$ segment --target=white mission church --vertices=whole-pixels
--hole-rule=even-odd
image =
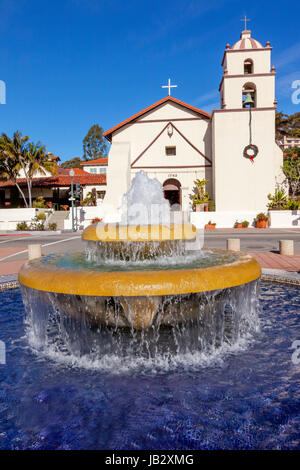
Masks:
[[[275,142],[275,117],[276,109],[275,88],[275,68],[271,64],[271,47],[268,41],[265,46],[251,37],[251,31],[243,30],[239,41],[231,47],[227,43],[222,62],[223,74],[219,88],[220,98],[220,108],[215,110],[210,114],[170,96],[166,97],[111,128],[103,134],[112,143],[108,159],[107,182],[107,190],[104,202],[117,209],[120,205],[122,195],[129,189],[131,181],[137,171],[143,170],[151,177],[157,178],[163,186],[166,198],[170,200],[170,204],[180,203],[182,210],[192,210],[192,197],[195,179],[209,179],[207,190],[215,204],[215,211],[266,211],[267,193],[274,193],[276,183],[280,183],[283,179],[281,167],[283,160],[282,152]]]

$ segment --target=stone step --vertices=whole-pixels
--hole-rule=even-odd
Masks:
[[[51,215],[48,220],[48,224],[52,223],[56,223],[57,225],[57,229],[59,230],[63,230],[64,228],[64,220],[69,217],[69,211],[54,211]]]

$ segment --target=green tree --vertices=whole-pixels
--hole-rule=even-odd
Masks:
[[[276,139],[280,140],[284,136],[296,137],[300,137],[300,112],[295,113],[291,115],[288,115],[280,112],[276,114],[276,118],[275,122],[276,130]]]
[[[25,136],[23,137],[20,131],[16,131],[11,140],[7,135],[3,133],[0,138],[0,174],[2,179],[11,179],[16,185],[24,201],[26,207],[32,207],[32,180],[37,173],[44,175],[49,172],[53,175],[56,171],[56,165],[51,159],[50,161],[45,147],[38,142],[38,143],[29,142],[29,137]],[[28,192],[28,203],[22,190],[17,180],[20,176],[20,172],[22,172],[26,180]]]
[[[292,198],[295,199],[296,195],[300,192],[300,148],[294,148],[285,150],[285,154],[286,156],[284,160],[283,166],[283,170],[290,192]]]
[[[79,158],[81,157],[75,157],[72,159],[68,160],[64,162],[60,165],[63,168],[80,168],[80,163],[83,161]]]
[[[105,139],[103,135],[103,129],[98,124],[94,124],[89,130],[87,134],[83,140],[83,156],[84,160],[91,160],[96,159],[107,156],[107,144]]]

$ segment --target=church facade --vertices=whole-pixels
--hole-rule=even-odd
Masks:
[[[271,47],[269,42],[264,46],[251,37],[251,32],[245,29],[241,34],[240,40],[231,47],[227,44],[222,61],[223,74],[219,88],[220,98],[220,108],[215,110],[210,114],[170,96],[164,98],[103,133],[111,144],[108,161],[107,178],[107,190],[104,203],[116,209],[120,206],[122,195],[129,189],[131,181],[137,171],[143,170],[151,177],[157,178],[162,184],[165,196],[172,205],[179,205],[182,210],[191,210],[196,179],[208,179],[206,189],[214,202],[216,211],[266,211],[267,195],[274,192],[277,183],[281,183],[283,179],[282,169],[283,157],[282,151],[275,142],[275,118],[276,110],[275,87],[275,69],[271,65]]]

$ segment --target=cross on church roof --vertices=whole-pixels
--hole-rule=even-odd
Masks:
[[[247,19],[246,14],[245,17],[242,19],[240,20],[245,22],[245,30],[247,30],[247,21],[250,21],[250,19]]]
[[[176,85],[171,85],[171,80],[169,77],[168,81],[168,85],[166,86],[162,86],[162,88],[168,88],[168,95],[171,96],[171,88],[176,87],[178,86]]]

